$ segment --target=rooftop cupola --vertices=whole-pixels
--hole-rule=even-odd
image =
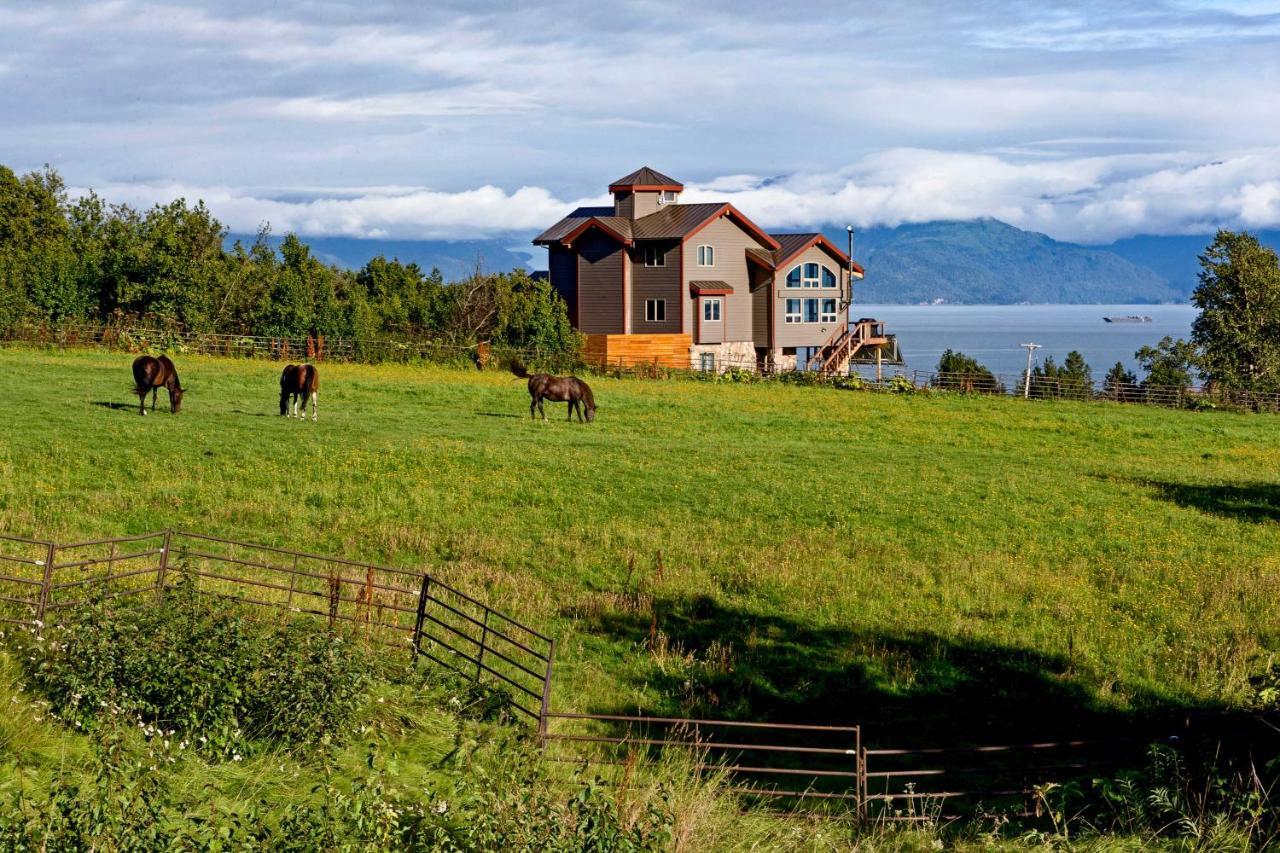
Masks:
[[[648,167],[644,167],[610,184],[609,190],[613,194],[615,215],[632,219],[638,219],[658,211],[663,205],[678,203],[679,194],[684,188],[680,182]]]

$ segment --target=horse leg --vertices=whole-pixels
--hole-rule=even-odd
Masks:
[[[544,424],[548,421],[545,413],[544,403],[543,398],[539,397],[538,402],[538,409],[541,419]]]
[[[313,422],[318,422],[318,392],[313,391],[311,394],[312,418]]]
[[[571,396],[567,402],[567,421],[571,423],[573,419],[574,410],[576,405],[574,400]]]
[[[145,417],[146,413],[145,403],[146,397],[146,389],[137,391],[139,398],[139,414]]]
[[[531,395],[530,410],[530,414],[531,420],[536,420],[536,414],[537,400],[536,396]]]
[[[153,386],[152,391],[152,396],[151,411],[154,412],[156,408],[158,391],[158,386]]]

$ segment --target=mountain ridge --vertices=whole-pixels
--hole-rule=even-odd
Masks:
[[[945,220],[859,230],[855,235],[855,256],[867,270],[867,277],[856,285],[859,302],[888,304],[945,303],[972,304],[1150,304],[1186,302],[1196,284],[1197,260],[1214,235],[1142,235],[1099,246],[1075,244],[1016,227],[993,218],[969,220]],[[425,272],[438,267],[448,281],[461,279],[479,267],[487,271],[545,268],[545,254],[530,244],[531,232],[483,240],[399,240],[300,236],[321,260],[342,268],[357,269],[378,254],[419,265]],[[1280,248],[1280,230],[1254,231],[1265,244]],[[827,228],[823,232],[842,248],[848,236],[843,229]],[[227,240],[252,241],[252,236],[231,234]]]

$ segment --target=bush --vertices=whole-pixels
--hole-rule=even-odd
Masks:
[[[933,384],[937,388],[968,393],[972,392],[998,394],[1004,393],[1005,388],[989,370],[975,359],[962,353],[947,348],[940,358]]]
[[[42,638],[28,637],[24,656],[28,679],[48,698],[55,714],[77,728],[91,732],[112,715],[135,720],[146,731],[172,732],[208,757],[238,759],[249,752],[257,738],[293,745],[333,742],[358,709],[367,681],[368,662],[359,648],[315,621],[296,620],[279,631],[250,621],[238,610],[217,599],[200,595],[187,579],[168,591],[162,605],[114,612],[99,603],[77,610],[68,622],[48,629]]]

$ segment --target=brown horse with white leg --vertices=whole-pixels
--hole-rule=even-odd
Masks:
[[[586,383],[575,377],[559,377],[542,373],[530,375],[522,364],[515,362],[510,365],[511,371],[517,378],[528,378],[528,390],[531,397],[530,410],[531,418],[536,418],[535,411],[541,415],[545,423],[546,419],[543,401],[568,402],[568,420],[571,421],[576,410],[580,422],[588,422],[592,422],[595,416],[596,408],[592,391]]]
[[[175,414],[180,411],[184,390],[181,386],[174,363],[166,356],[155,357],[144,354],[133,361],[132,370],[135,382],[135,390],[140,398],[139,415],[146,415],[145,400],[148,391],[152,394],[152,411],[155,410],[157,393],[160,387],[164,387],[168,390],[171,413]]]
[[[317,422],[318,378],[318,370],[311,364],[294,365],[290,364],[284,368],[280,381],[281,392],[280,397],[280,415],[290,417],[295,416],[305,419],[307,403],[309,398],[312,408],[312,420]]]

